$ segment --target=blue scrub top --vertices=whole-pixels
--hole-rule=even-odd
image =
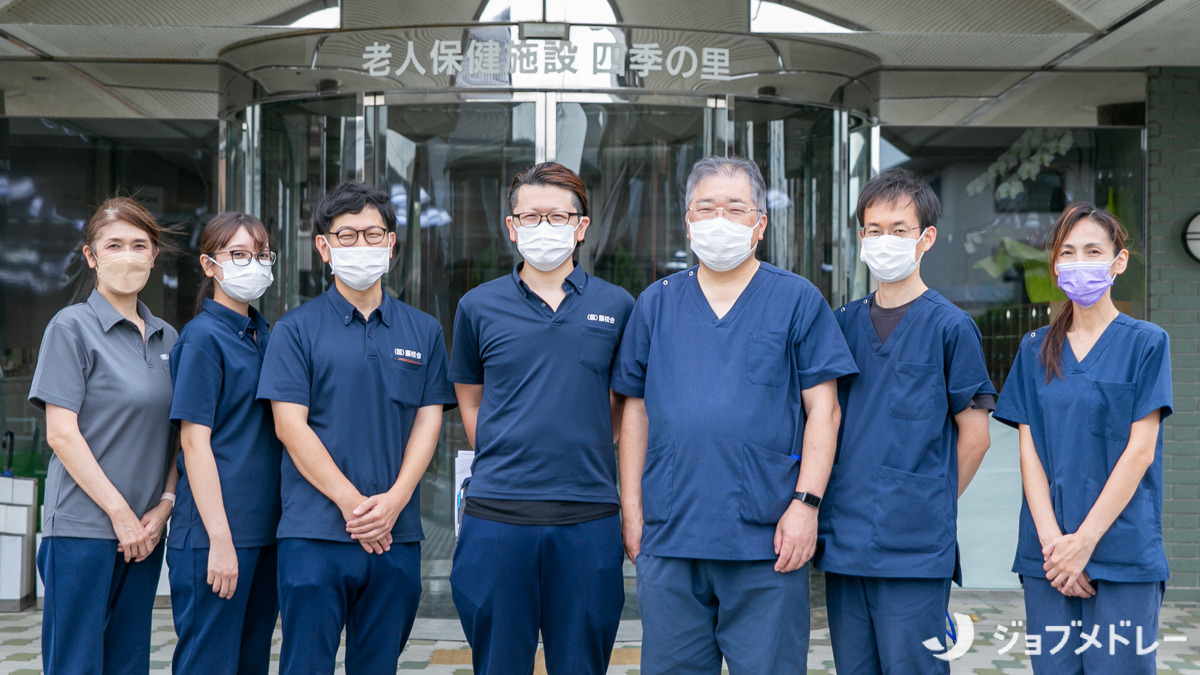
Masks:
[[[820,537],[814,564],[822,570],[848,575],[877,577],[958,578],[956,530],[958,481],[956,413],[962,412],[977,394],[995,394],[984,361],[980,332],[973,320],[935,291],[927,290],[911,304],[885,343],[881,343],[870,316],[872,296],[850,303],[834,313],[861,374],[840,383],[839,391],[842,419],[837,457],[820,511]]]
[[[447,357],[441,327],[433,317],[385,294],[381,305],[365,319],[334,287],[278,319],[265,359],[257,397],[308,406],[308,422],[340,470],[365,497],[388,491],[397,479],[417,408],[430,405],[454,406],[456,402],[447,375]],[[352,542],[339,508],[304,478],[286,451],[282,460],[282,512],[277,538],[304,538]],[[420,498],[418,486],[391,530],[394,543],[417,542],[424,538],[419,516]]]
[[[520,264],[509,275],[483,284],[464,295],[457,308],[449,378],[454,382],[484,386],[475,439],[475,458],[467,495],[474,498],[618,503],[609,384],[609,377],[616,348],[635,301],[627,291],[574,268],[562,286],[567,295],[554,312],[519,277]]]
[[[1064,341],[1061,360],[1062,375],[1048,382],[1039,353],[1048,329],[1043,327],[1025,336],[998,401],[994,417],[1014,427],[1029,425],[1038,457],[1047,476],[1055,517],[1063,533],[1075,532],[1089,513],[1128,442],[1132,424],[1159,409],[1164,420],[1172,411],[1172,391],[1168,336],[1159,326],[1121,314],[1111,322],[1081,363],[1077,361],[1068,340]],[[1162,537],[1163,469],[1161,423],[1153,461],[1128,505],[1098,543],[1085,570],[1091,579],[1130,582],[1166,581],[1168,573]],[[1023,500],[1019,524],[1018,546],[1013,571],[1022,575],[1044,577],[1041,547],[1027,502]]]
[[[655,556],[732,560],[774,560],[773,540],[776,524],[793,499],[800,464],[790,456],[801,454],[805,418],[801,391],[858,371],[826,301],[809,281],[764,262],[729,312],[718,320],[700,288],[695,266],[654,283],[640,295],[625,331],[612,376],[612,388],[619,393],[644,399],[649,421],[648,447],[642,481],[643,518],[642,551]]]
[[[218,472],[225,511],[235,547],[255,547],[273,544],[280,514],[279,475],[282,447],[275,433],[269,403],[256,399],[263,356],[270,338],[268,323],[253,306],[248,317],[206,298],[202,312],[184,327],[171,353],[170,365],[174,392],[170,415],[173,422],[186,421],[212,428],[211,445]],[[208,534],[197,509],[182,451],[177,462],[180,475],[168,543],[169,548],[208,548]]]

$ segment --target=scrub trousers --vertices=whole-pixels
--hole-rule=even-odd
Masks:
[[[661,557],[641,553],[637,559],[637,593],[643,628],[641,671],[644,675],[720,675],[723,657],[731,675],[792,675],[806,672],[810,628],[808,564],[788,574],[774,572],[775,560],[735,561]]]
[[[349,675],[373,675],[396,672],[400,654],[413,626],[421,593],[420,543],[393,543],[388,551],[380,554],[368,553],[357,543],[295,538],[278,540],[278,585],[283,634],[280,661],[280,674],[333,674],[343,627],[346,634],[345,672]]]
[[[1096,595],[1086,599],[1064,596],[1045,579],[1023,576],[1027,635],[1040,637],[1040,654],[1030,656],[1034,672],[1040,675],[1069,675],[1118,673],[1122,675],[1153,675],[1156,671],[1156,648],[1140,656],[1137,652],[1156,643],[1159,616],[1165,588],[1165,582],[1122,582],[1091,580]]]
[[[922,643],[932,637],[944,643],[951,580],[931,578],[887,578],[852,576],[826,572],[826,595],[832,650],[838,675],[920,675],[951,672],[949,663],[938,659]]]
[[[276,545],[235,548],[238,561],[238,576],[234,596],[224,600],[214,592],[207,579],[209,548],[171,548],[166,552],[175,630],[178,638],[172,661],[172,671],[179,674],[202,673],[219,673],[243,675],[265,674],[269,671],[271,642],[278,614],[276,568]]]
[[[143,561],[126,563],[123,555],[117,551],[118,540],[51,536],[43,539],[37,555],[37,566],[45,587],[42,629],[42,660],[46,675],[87,675],[146,674],[149,670],[151,618],[163,557],[162,543]]]
[[[453,599],[471,648],[475,674],[514,675],[533,673],[539,630],[543,638],[547,673],[551,675],[603,675],[608,667],[624,602],[623,555],[619,516],[615,515],[572,525],[515,525],[464,515],[450,578]]]

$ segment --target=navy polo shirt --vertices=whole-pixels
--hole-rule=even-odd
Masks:
[[[280,511],[279,484],[282,447],[275,433],[269,402],[257,399],[260,373],[270,334],[267,321],[251,306],[247,317],[210,299],[205,300],[202,312],[184,327],[171,353],[170,363],[174,394],[170,413],[172,421],[193,423],[211,428],[211,446],[216,463],[226,515],[235,547],[255,547],[273,544]],[[208,533],[198,513],[183,453],[177,461],[180,475],[168,544],[170,548],[208,548]]]
[[[641,294],[626,328],[613,370],[612,388],[619,393],[644,399],[650,424],[642,482],[643,520],[642,552],[655,556],[729,560],[774,560],[773,539],[777,522],[792,501],[799,473],[799,462],[806,419],[801,391],[858,371],[827,302],[813,285],[801,277],[763,262],[731,309],[718,320],[700,287],[695,266],[654,283]]]
[[[510,275],[488,282],[468,292],[459,303],[455,323],[450,375],[453,382],[484,386],[476,429],[475,458],[467,495],[472,498],[537,501],[546,500],[618,504],[609,379],[616,348],[633,306],[633,299],[627,291],[575,268],[562,285],[566,295],[555,312],[520,279],[517,266]]]
[[[278,319],[266,354],[257,397],[264,399],[308,406],[308,422],[340,470],[365,497],[387,491],[397,480],[417,408],[430,405],[456,405],[452,387],[446,376],[447,362],[442,330],[435,318],[385,294],[381,305],[365,319],[334,287]],[[339,508],[301,475],[288,453],[283,453],[281,479],[282,512],[277,538],[304,538],[352,542]],[[395,542],[414,542],[424,539],[419,516],[419,487],[399,516],[391,533]]]

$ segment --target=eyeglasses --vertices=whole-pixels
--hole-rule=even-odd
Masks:
[[[706,206],[695,207],[688,209],[701,220],[706,220],[723,216],[735,221],[744,221],[754,213],[760,211],[745,204],[739,203],[733,203],[722,207]]]
[[[541,214],[536,212],[526,212],[518,214],[513,214],[513,218],[519,222],[521,227],[536,227],[544,220],[549,223],[552,227],[565,227],[569,225],[572,219],[581,215],[580,213],[556,211],[545,214]]]
[[[369,227],[362,230],[347,227],[329,234],[336,238],[342,246],[347,247],[354,246],[358,241],[360,235],[364,238],[367,244],[372,246],[376,246],[384,242],[388,233],[388,229],[381,227]]]
[[[277,253],[274,251],[254,252],[243,250],[231,250],[208,255],[213,258],[224,253],[228,253],[234,264],[238,266],[245,266],[250,264],[251,260],[257,260],[261,265],[270,266],[274,265],[277,259]]]
[[[864,238],[874,238],[885,234],[902,238],[908,238],[911,233],[920,231],[920,227],[909,227],[899,226],[886,230],[877,226],[872,225],[862,229],[862,234]]]

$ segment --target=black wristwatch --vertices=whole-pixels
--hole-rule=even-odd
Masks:
[[[815,495],[808,492],[794,492],[793,497],[794,500],[798,500],[805,504],[814,508],[818,508],[822,500],[821,497]]]

